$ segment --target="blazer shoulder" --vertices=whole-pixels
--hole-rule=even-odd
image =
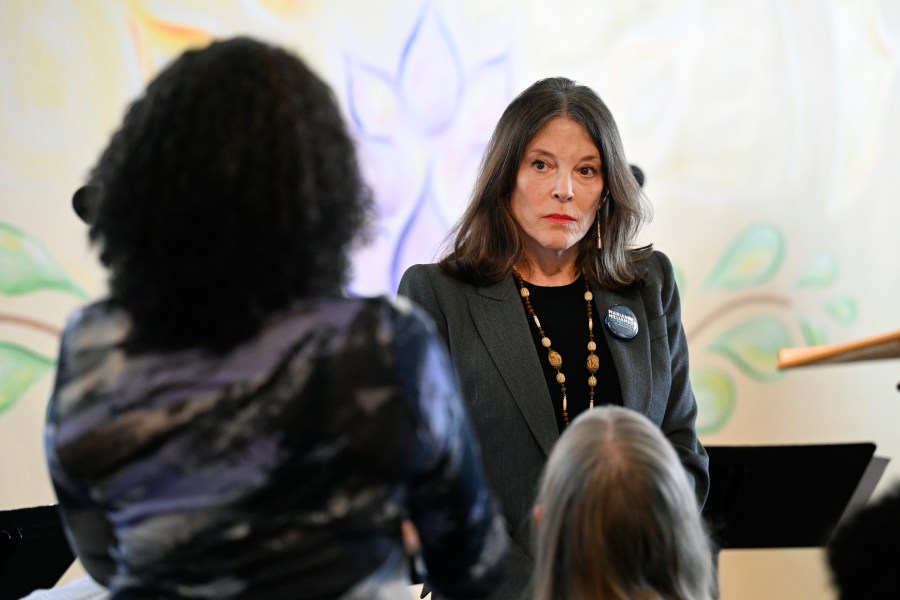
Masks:
[[[670,259],[664,252],[654,249],[647,254],[640,262],[644,267],[646,275],[654,279],[668,279],[674,276],[674,268]]]
[[[644,266],[642,289],[642,294],[646,301],[660,302],[666,311],[674,307],[680,306],[680,302],[674,266],[666,254],[658,250],[653,250],[643,262]]]
[[[399,294],[408,295],[409,292],[425,286],[442,292],[455,291],[472,288],[472,286],[455,278],[443,271],[439,264],[435,263],[413,265],[406,269],[401,279],[398,289]]]
[[[675,285],[675,277],[674,268],[671,261],[667,255],[659,250],[653,249],[633,256],[639,275],[638,288],[644,290],[648,288],[661,287],[671,287]]]
[[[401,278],[401,285],[403,281],[416,281],[430,278],[435,275],[440,273],[439,265],[435,263],[428,263],[426,264],[415,264],[408,267],[404,272]]]

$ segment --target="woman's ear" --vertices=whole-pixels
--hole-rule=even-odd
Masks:
[[[533,512],[533,518],[536,526],[540,525],[543,517],[543,505],[539,503],[534,506]]]

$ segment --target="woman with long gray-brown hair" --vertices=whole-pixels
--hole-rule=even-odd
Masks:
[[[495,600],[519,600],[533,568],[530,548],[531,514],[537,482],[551,449],[570,421],[583,412],[600,405],[620,405],[646,415],[672,443],[701,506],[709,487],[708,457],[696,434],[697,405],[690,385],[688,352],[673,266],[666,255],[633,241],[650,208],[626,158],[617,126],[607,106],[593,90],[563,77],[539,80],[516,97],[501,116],[486,151],[469,205],[454,231],[451,249],[439,263],[409,267],[398,289],[428,310],[449,348],[482,447],[488,479],[500,500],[511,542],[506,578]]]
[[[618,407],[602,407],[579,416],[565,432],[549,457],[541,482],[535,512],[537,524],[533,600],[708,600],[711,589],[711,554],[691,486],[670,443],[646,416]]]

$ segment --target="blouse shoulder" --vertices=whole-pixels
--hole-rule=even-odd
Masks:
[[[401,294],[393,298],[381,297],[380,301],[384,303],[385,308],[391,316],[394,327],[395,336],[402,337],[410,335],[416,337],[428,337],[438,335],[431,317],[422,307],[413,300]]]
[[[84,347],[106,346],[119,344],[126,338],[131,328],[131,319],[125,311],[116,307],[110,300],[102,300],[77,308],[68,317],[63,333],[64,344],[71,351]]]

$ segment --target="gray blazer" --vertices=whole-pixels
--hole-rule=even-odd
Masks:
[[[436,264],[410,266],[401,279],[398,293],[409,297],[430,312],[442,337],[446,339],[481,447],[486,473],[505,515],[512,543],[504,587],[492,599],[521,599],[531,572],[530,536],[532,508],[542,467],[559,435],[549,393],[519,294],[511,275],[499,283],[482,287],[464,283],[445,274]],[[697,405],[689,382],[688,350],[680,316],[680,303],[671,262],[658,250],[640,263],[646,268],[645,285],[623,293],[614,293],[593,284],[595,312],[599,328],[606,337],[620,379],[624,406],[648,416],[671,441],[694,484],[699,503],[703,505],[709,488],[708,457],[695,432]],[[615,337],[601,324],[608,308],[616,303],[630,307],[638,320],[639,330],[635,338],[625,341]]]

